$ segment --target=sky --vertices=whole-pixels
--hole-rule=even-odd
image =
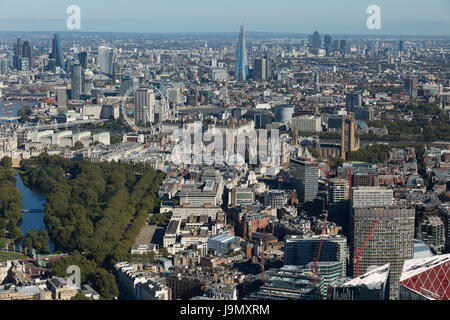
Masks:
[[[53,0],[0,0],[0,31],[68,31],[66,21],[70,15],[65,12],[70,5],[78,5],[81,10],[81,32],[134,32],[157,33],[188,32],[238,32],[241,22],[245,25],[246,31],[265,32],[311,33],[317,29],[320,33],[340,34],[389,35],[450,35],[450,0],[219,0]],[[369,5],[378,5],[381,11],[381,30],[369,30],[365,24],[369,16],[365,11]]]

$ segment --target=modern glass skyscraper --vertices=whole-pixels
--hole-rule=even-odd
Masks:
[[[236,59],[235,78],[236,81],[245,81],[247,78],[249,73],[248,62],[247,51],[244,32],[244,27],[245,26],[241,25],[240,30],[240,34],[237,49]]]
[[[101,72],[102,72],[108,75],[112,75],[113,73],[114,61],[114,53],[112,48],[105,46],[100,46],[98,49],[98,64],[100,68]]]
[[[319,169],[312,164],[304,160],[298,159],[300,160],[291,159],[289,166],[289,180],[293,185],[299,196],[299,200],[303,203],[307,202],[312,201],[317,197],[318,191],[318,185]]]
[[[59,36],[58,34],[55,34],[53,39],[52,46],[52,51],[50,55],[50,59],[54,59],[57,67],[59,67],[63,69],[65,68],[65,64],[60,43]]]

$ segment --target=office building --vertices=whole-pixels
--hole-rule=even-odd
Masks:
[[[13,63],[13,67],[17,70],[20,70],[20,60],[22,57],[23,43],[21,39],[19,38],[18,37],[16,45],[14,49]]]
[[[122,76],[121,84],[120,86],[119,93],[123,95],[127,93],[130,89],[134,90],[138,88],[139,88],[139,79],[135,77],[126,76]]]
[[[59,34],[55,34],[53,39],[52,42],[52,51],[49,57],[49,59],[53,59],[55,61],[55,65],[56,67],[60,67],[61,69],[65,69],[65,63],[59,38]]]
[[[415,209],[411,208],[392,208],[353,208],[351,216],[351,220],[350,255],[353,261],[356,251],[359,258],[359,274],[366,273],[376,266],[390,264],[390,297],[395,299],[398,295],[398,284],[404,261],[413,258],[414,254],[414,231]],[[353,274],[355,274],[358,266],[352,262]],[[366,241],[378,221],[378,223],[367,243]],[[366,244],[362,253],[358,252],[363,248],[365,242]]]
[[[360,208],[383,207],[389,207],[394,204],[393,199],[393,190],[383,187],[357,187],[352,189],[352,204],[354,208]]]
[[[306,115],[307,116],[302,116],[296,117],[291,120],[293,130],[296,130],[300,132],[304,132],[313,133],[322,132],[321,119],[322,118],[318,117]]]
[[[255,195],[252,188],[245,188],[239,187],[237,188],[233,188],[229,193],[229,204],[233,207],[240,207],[238,206],[244,207],[251,206],[255,201]]]
[[[443,222],[441,218],[437,216],[426,216],[423,221],[419,223],[418,228],[418,238],[422,240],[438,254],[444,250],[445,246],[445,227]]]
[[[329,204],[332,206],[341,206],[348,202],[349,196],[349,180],[343,179],[334,179],[330,181],[329,186]]]
[[[0,60],[0,72],[3,74],[7,74],[9,70],[9,63],[8,59],[4,58],[3,58],[1,59]]]
[[[29,71],[31,68],[31,64],[32,58],[31,53],[31,49],[30,45],[28,41],[23,41],[19,38],[18,38],[14,49],[13,62],[13,66],[16,70],[23,71]]]
[[[56,90],[56,96],[57,104],[58,108],[65,108],[66,106],[67,100],[67,96],[66,91],[67,93],[67,88],[65,87],[57,87]]]
[[[202,207],[206,205],[212,206],[214,207],[222,205],[223,184],[221,181],[217,182],[213,180],[208,180],[201,182],[196,182],[188,179],[177,194],[180,200],[180,205],[190,205],[194,207]]]
[[[237,300],[238,296],[238,293],[237,288],[235,284],[227,284],[215,283],[206,289],[205,296],[205,297],[210,298],[213,300]]]
[[[324,47],[327,49],[331,49],[332,47],[332,37],[329,35],[325,35],[324,38]]]
[[[403,53],[404,49],[404,40],[401,40],[400,39],[398,48],[399,52]]]
[[[237,48],[236,57],[235,76],[235,80],[238,81],[246,81],[249,74],[248,59],[247,53],[246,42],[244,32],[244,28],[242,25],[240,28],[240,33]]]
[[[260,212],[255,213],[248,213],[243,215],[240,224],[240,233],[242,237],[246,240],[252,238],[252,235],[265,229],[269,224],[270,219],[270,215]]]
[[[211,80],[217,82],[227,81],[228,79],[228,73],[225,69],[221,68],[213,68],[212,71],[211,76]]]
[[[79,100],[81,99],[82,89],[82,69],[81,65],[78,63],[72,66],[71,83],[71,96],[72,100]]]
[[[231,235],[227,233],[223,233],[216,236],[212,237],[208,239],[207,244],[208,252],[210,251],[215,252],[216,255],[223,255],[240,250],[240,244],[241,238]]]
[[[361,276],[360,276],[348,281],[344,281],[348,279],[339,279],[329,285],[329,300],[388,300],[390,296],[390,264],[386,264],[370,271]]]
[[[344,56],[348,53],[347,50],[347,44],[346,40],[340,40],[339,46],[339,50],[340,50],[342,55]]]
[[[148,88],[140,88],[136,90],[134,98],[135,106],[134,116],[136,125],[142,124],[145,126],[155,121],[155,96],[154,91]]]
[[[340,276],[345,276],[346,272],[347,240],[345,236],[341,235],[325,235],[322,237],[319,235],[307,236],[293,235],[285,236],[284,259],[285,265],[301,265],[305,266],[309,263],[315,261],[322,238],[322,247],[319,262],[333,262],[338,261],[340,264]]]
[[[405,261],[399,283],[399,300],[450,300],[450,254],[436,256],[418,259],[413,259]]]
[[[342,263],[338,261],[322,261],[317,264],[317,273],[319,277],[319,287],[322,300],[327,298],[327,292],[329,284],[330,284],[342,277]],[[314,262],[310,262],[305,267],[315,273],[316,268],[316,264]]]
[[[412,98],[416,98],[417,96],[417,86],[418,82],[417,78],[411,76],[404,79],[404,88],[403,93],[407,96],[411,97]]]
[[[265,193],[264,198],[264,205],[267,206],[272,206],[270,207],[275,208],[279,209],[284,207],[287,203],[287,198],[285,192],[282,190],[270,190]]]
[[[248,295],[246,298],[250,300],[318,300],[321,296],[317,276],[309,269],[307,269],[302,266],[296,266],[288,265],[278,269],[271,269],[265,273],[265,282],[260,288],[258,292]]]
[[[81,52],[79,53],[78,54],[78,59],[80,63],[80,64],[85,71],[88,67],[88,53],[86,52]]]
[[[97,61],[101,72],[107,75],[111,75],[113,74],[114,66],[114,52],[112,48],[105,46],[100,46],[98,49],[98,59]]]
[[[317,167],[305,160],[298,159],[300,160],[291,159],[289,167],[289,179],[292,184],[297,192],[299,199],[302,203],[313,201],[316,197],[318,193],[318,182],[319,172]]]
[[[254,79],[259,81],[263,81],[269,79],[271,75],[270,67],[270,63],[268,59],[267,58],[264,58],[260,59],[255,59],[254,62],[253,67],[254,71]]]
[[[321,47],[321,39],[320,35],[318,31],[315,31],[312,36],[312,47],[315,49],[320,49]]]
[[[346,110],[349,114],[349,112],[354,112],[355,107],[360,107],[362,104],[362,98],[361,94],[357,93],[347,93],[346,96]]]

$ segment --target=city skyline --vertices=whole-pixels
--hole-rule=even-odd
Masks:
[[[225,4],[210,4],[203,0],[196,1],[196,6],[176,0],[163,3],[142,3],[135,0],[130,0],[127,6],[100,1],[92,2],[82,0],[75,4],[81,8],[81,32],[177,33],[182,32],[192,33],[203,32],[236,32],[236,25],[245,24],[247,32],[308,33],[316,29],[322,34],[407,35],[450,35],[450,24],[448,17],[450,13],[450,2],[441,0],[434,0],[432,5],[425,6],[420,0],[407,1],[401,0],[394,3],[385,0],[373,1],[363,1],[345,0],[339,2],[324,0],[319,3],[300,3],[289,0],[274,2],[264,0],[260,1],[251,0],[241,4],[234,0]],[[69,31],[66,26],[66,21],[69,16],[65,11],[71,5],[71,1],[60,1],[46,0],[35,3],[24,0],[16,2],[5,0],[0,5],[0,31]],[[367,30],[366,21],[369,16],[365,10],[371,5],[378,5],[381,10],[381,30]]]

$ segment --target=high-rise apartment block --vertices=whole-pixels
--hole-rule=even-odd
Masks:
[[[135,109],[134,113],[136,125],[142,124],[146,125],[155,121],[155,96],[154,91],[148,88],[140,88],[136,90],[134,100],[135,98]]]

